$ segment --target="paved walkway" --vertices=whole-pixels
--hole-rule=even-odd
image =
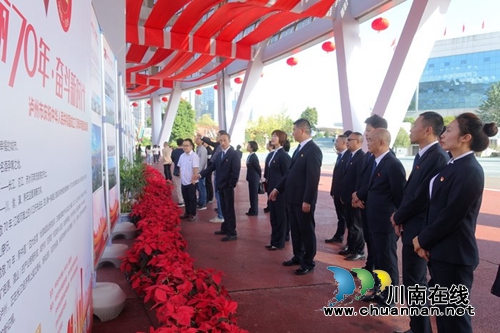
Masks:
[[[292,267],[283,267],[280,262],[292,258],[291,244],[287,243],[286,249],[278,251],[268,251],[263,247],[268,243],[270,232],[269,215],[262,212],[266,199],[264,195],[259,196],[259,216],[249,217],[244,214],[248,209],[248,192],[243,169],[236,192],[236,205],[238,241],[222,243],[218,240],[222,237],[212,234],[220,225],[207,222],[214,216],[213,203],[207,210],[199,211],[196,222],[182,222],[182,232],[189,244],[188,251],[195,260],[195,266],[215,268],[225,273],[223,284],[238,303],[239,326],[253,333],[318,332],[360,333],[373,332],[389,332],[408,329],[408,319],[404,317],[325,317],[320,309],[327,303],[335,289],[333,274],[325,268],[330,265],[352,268],[363,266],[364,262],[347,262],[337,252],[342,248],[340,244],[325,244],[324,239],[332,236],[336,228],[335,210],[329,192],[332,177],[326,170],[321,177],[319,197],[316,213],[318,248],[316,271],[304,276],[294,276]],[[485,191],[477,233],[481,262],[475,273],[475,279],[470,299],[477,312],[473,320],[474,333],[499,332],[500,299],[489,293],[500,259],[500,235],[499,214],[500,191]],[[153,316],[139,302],[132,291],[127,290],[127,308],[117,319],[104,323],[95,320],[93,333],[148,331],[150,325],[155,325]],[[103,281],[118,281],[123,288],[128,288],[121,274],[111,267],[105,267],[98,270],[98,280]],[[356,308],[367,304],[356,301],[352,304]]]

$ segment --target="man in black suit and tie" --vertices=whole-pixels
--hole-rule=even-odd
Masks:
[[[220,198],[220,202],[224,220],[219,231],[215,231],[215,235],[226,235],[220,241],[231,241],[237,239],[236,226],[236,220],[234,202],[234,188],[236,187],[239,177],[241,166],[241,160],[233,147],[230,146],[230,135],[226,133],[219,135],[220,150],[222,150],[212,158],[213,162],[204,170],[199,175],[200,178],[205,177],[215,170],[217,174],[215,185],[219,192]]]
[[[414,160],[412,170],[405,188],[401,205],[393,215],[391,221],[397,235],[402,237],[403,245],[402,254],[403,284],[408,287],[416,284],[427,287],[427,262],[414,251],[412,240],[416,237],[425,226],[429,201],[428,197],[429,181],[445,167],[449,159],[448,155],[441,147],[438,142],[438,137],[444,125],[442,116],[435,112],[430,111],[423,113],[418,117],[410,131],[410,139],[412,144],[418,144],[420,149]],[[410,316],[410,330],[405,332],[417,332],[428,333],[432,332],[429,316]]]
[[[293,133],[294,139],[300,143],[293,155],[290,168],[270,194],[270,200],[275,200],[278,193],[284,193],[288,211],[288,217],[291,222],[291,229],[294,258],[283,262],[284,266],[300,265],[300,268],[295,270],[295,275],[304,275],[312,271],[315,266],[314,258],[316,254],[316,242],[314,212],[317,199],[322,160],[322,153],[319,147],[312,141],[311,132],[311,126],[308,120],[304,119],[300,119],[294,122]]]
[[[368,150],[374,155],[374,161],[370,167],[371,171],[366,197],[357,195],[361,201],[365,202],[367,219],[370,240],[372,244],[375,269],[379,269],[387,272],[391,279],[393,285],[399,285],[399,275],[397,257],[397,237],[393,229],[390,219],[392,215],[400,205],[403,195],[406,179],[405,169],[401,163],[391,152],[389,148],[391,137],[388,130],[379,128],[371,131],[367,138]],[[387,289],[380,295],[384,299],[387,295]]]
[[[348,152],[347,145],[347,138],[353,131],[346,131],[344,134],[340,135],[334,140],[335,144],[335,149],[338,155],[335,166],[333,171],[331,189],[330,194],[333,199],[337,217],[337,229],[333,237],[324,241],[327,243],[342,243],[345,232],[346,226],[345,210],[340,200],[340,193],[341,187],[339,186],[343,175],[344,166],[347,159]],[[340,252],[347,252],[348,251],[347,247]],[[346,253],[339,253],[344,254]]]
[[[367,252],[366,261],[364,268],[370,271],[374,269],[373,253],[369,235],[369,227],[368,227],[366,211],[364,204],[358,197],[358,192],[362,197],[366,197],[370,178],[371,176],[371,167],[373,164],[374,157],[369,151],[365,155],[364,162],[361,168],[361,172],[357,179],[355,189],[357,190],[352,195],[352,206],[361,209],[361,213],[363,228],[363,236],[366,243]],[[365,120],[365,129],[364,136],[366,139],[373,129],[382,128],[387,129],[388,125],[386,120],[378,115],[374,114]]]
[[[351,203],[351,198],[352,194],[355,190],[357,180],[361,173],[361,170],[365,162],[365,154],[362,149],[363,137],[361,133],[357,132],[353,132],[348,138],[347,145],[348,150],[346,154],[345,161],[342,171],[343,175],[338,185],[340,189],[338,194],[339,200],[343,207],[345,213],[348,232],[347,246],[349,254],[344,260],[352,261],[365,259],[364,251],[365,245],[363,234],[363,225],[361,213],[361,209],[357,207],[353,207]]]

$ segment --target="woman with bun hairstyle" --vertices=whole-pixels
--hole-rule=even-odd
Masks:
[[[279,129],[272,132],[272,137],[271,142],[275,149],[268,161],[266,166],[267,170],[267,177],[266,179],[268,196],[275,187],[276,187],[283,176],[289,169],[291,161],[291,157],[284,151],[283,147],[287,140],[287,134]],[[270,222],[272,230],[270,244],[265,246],[268,250],[272,251],[285,248],[285,240],[287,233],[287,228],[286,203],[283,194],[278,194],[278,195],[275,201],[269,201],[270,217]]]
[[[494,123],[484,124],[474,113],[462,113],[448,125],[445,132],[441,136],[443,149],[448,150],[452,157],[445,168],[430,181],[429,188],[430,201],[428,210],[427,225],[418,236],[413,239],[414,250],[423,258],[429,261],[429,268],[433,285],[445,287],[452,296],[455,288],[458,295],[466,289],[470,293],[473,281],[473,272],[479,263],[478,250],[475,234],[477,220],[481,204],[484,185],[484,172],[473,153],[484,151],[489,145],[489,137],[496,135],[498,128]],[[439,333],[448,332],[458,333],[465,332],[472,332],[471,317],[467,312],[462,316],[437,316],[437,325]],[[461,307],[466,308],[468,304],[450,304],[440,306],[442,312],[447,307]]]

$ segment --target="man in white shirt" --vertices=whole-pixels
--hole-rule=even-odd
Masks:
[[[182,146],[184,152],[180,157],[177,165],[179,166],[182,193],[185,205],[185,214],[181,216],[181,219],[187,219],[192,222],[195,221],[196,211],[196,191],[198,179],[199,161],[198,155],[193,151],[194,147],[194,142],[190,139],[184,139]]]

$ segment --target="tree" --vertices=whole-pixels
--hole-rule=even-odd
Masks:
[[[293,120],[287,115],[287,111],[283,110],[279,114],[266,117],[260,116],[256,122],[248,122],[245,132],[245,140],[248,141],[252,140],[257,142],[261,147],[265,147],[266,140],[270,140],[272,132],[277,129],[281,130],[290,135],[293,129]],[[294,138],[289,137],[290,140]]]
[[[416,119],[412,117],[405,117],[403,121],[403,122],[407,122],[413,125],[415,123]]]
[[[209,114],[206,113],[200,116],[196,124],[198,125],[202,125],[208,127],[216,127],[216,125],[215,121],[211,118]]]
[[[500,122],[500,81],[491,86],[487,93],[487,98],[478,108],[477,113],[483,122],[496,122],[498,125]]]
[[[184,100],[181,100],[179,105],[172,129],[171,135],[169,141],[172,142],[179,138],[192,138],[194,134],[195,130],[195,111],[192,107],[190,103]]]
[[[312,130],[316,130],[316,126],[318,122],[318,114],[316,108],[312,107],[314,108],[307,107],[306,110],[301,113],[300,118],[302,118],[306,119],[310,122]]]
[[[456,118],[453,116],[445,116],[444,118],[443,116],[443,121],[445,126],[447,126]]]
[[[397,148],[405,148],[409,147],[411,143],[410,140],[408,132],[403,128],[400,128],[399,132],[398,133],[394,142],[394,147]]]

